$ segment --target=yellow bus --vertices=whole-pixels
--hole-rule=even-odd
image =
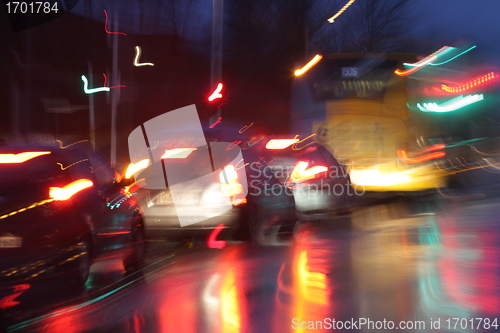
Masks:
[[[412,121],[412,116],[408,106],[409,93],[405,77],[395,75],[395,69],[403,67],[402,62],[416,62],[415,54],[334,54],[320,60],[316,65],[300,76],[296,76],[292,86],[291,109],[291,132],[303,136],[316,134],[316,140],[324,144],[336,158],[347,166],[352,183],[369,191],[419,191],[444,186],[444,179],[433,162],[443,156],[444,145],[424,144],[410,152],[409,146],[418,141],[416,136],[426,132],[426,127]]]

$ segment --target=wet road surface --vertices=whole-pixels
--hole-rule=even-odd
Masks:
[[[496,197],[475,195],[447,198],[441,195],[430,201],[402,200],[356,209],[351,214],[329,217],[321,221],[297,224],[292,241],[273,247],[258,247],[242,242],[228,243],[223,250],[208,249],[201,244],[150,243],[146,269],[124,277],[120,261],[99,262],[92,267],[92,275],[84,292],[73,291],[64,285],[63,277],[34,285],[23,291],[14,301],[18,302],[7,318],[4,329],[13,332],[251,332],[325,332],[334,330],[349,332],[496,332],[500,310],[500,206]]]

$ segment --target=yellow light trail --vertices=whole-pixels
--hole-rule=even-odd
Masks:
[[[355,0],[351,0],[349,1],[333,16],[331,17],[327,20],[329,23],[334,23],[334,20],[342,14]]]
[[[322,55],[317,54],[304,66],[302,68],[295,71],[295,76],[299,76],[305,73],[306,72],[315,65],[322,59]]]

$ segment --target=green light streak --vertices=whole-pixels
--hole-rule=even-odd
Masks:
[[[82,74],[81,78],[84,83],[84,91],[86,94],[90,94],[98,92],[106,91],[110,91],[110,88],[108,87],[100,87],[96,88],[88,89],[88,81],[84,74],[83,76]]]
[[[435,66],[437,66],[445,64],[466,53],[475,48],[477,47],[475,46],[473,46],[468,49],[462,52],[447,60],[440,63],[430,63],[430,65]]]
[[[473,95],[469,95],[465,97],[462,95],[445,102],[440,105],[436,103],[422,103],[424,104],[417,103],[417,107],[420,111],[425,112],[448,112],[455,111],[461,108],[466,106],[477,102],[483,100],[483,94],[477,94]]]

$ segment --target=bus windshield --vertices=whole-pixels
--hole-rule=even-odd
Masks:
[[[333,59],[326,59],[312,69],[308,76],[308,80],[313,90],[313,95],[316,100],[341,99],[348,98],[383,99],[388,83],[395,69],[398,64],[398,60],[389,60],[376,57],[369,57],[365,58]]]

